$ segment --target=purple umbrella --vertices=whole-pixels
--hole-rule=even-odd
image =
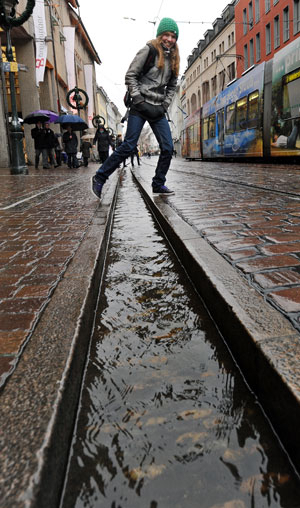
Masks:
[[[49,117],[49,121],[50,123],[54,123],[57,119],[59,116],[59,114],[54,112],[50,110],[46,110],[40,109],[42,110],[37,110],[31,113],[39,114],[44,115],[45,115]]]

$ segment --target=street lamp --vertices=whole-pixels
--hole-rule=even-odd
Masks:
[[[11,98],[12,120],[10,127],[11,151],[11,173],[16,174],[27,173],[28,171],[25,161],[25,158],[23,148],[23,132],[18,117],[16,97],[15,82],[14,72],[16,72],[18,68],[17,62],[14,62],[11,37],[11,28],[20,26],[31,16],[35,4],[35,0],[27,0],[27,4],[25,10],[20,16],[16,17],[15,7],[19,2],[19,0],[0,0],[0,25],[6,33],[6,37],[7,41],[6,46],[6,56],[7,60],[10,64],[9,71],[9,78]]]

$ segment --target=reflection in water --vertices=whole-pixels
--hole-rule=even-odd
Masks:
[[[121,189],[116,212],[104,291],[101,296],[71,456],[62,507],[161,508],[221,508],[300,507],[300,485],[286,457],[281,450],[256,401],[250,393],[202,304],[192,290],[173,255],[158,231],[141,198],[127,174]]]

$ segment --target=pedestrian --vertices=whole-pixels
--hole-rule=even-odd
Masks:
[[[31,136],[34,140],[35,156],[35,169],[38,169],[39,163],[40,155],[42,155],[43,168],[45,169],[49,168],[47,152],[44,142],[44,131],[43,126],[41,121],[37,122],[35,127],[31,131]]]
[[[140,167],[140,161],[138,148],[136,146],[135,148],[131,153],[131,164],[133,168],[134,166],[134,157],[136,157],[137,161],[137,163]]]
[[[47,122],[45,122],[44,127],[44,143],[47,153],[47,161],[49,166],[49,161],[51,166],[57,167],[56,162],[55,164],[54,152],[56,141],[55,135],[53,130],[50,128],[50,124]]]
[[[71,126],[70,125],[67,127],[67,131],[63,134],[63,141],[65,149],[65,151],[67,155],[67,163],[69,168],[78,168],[79,166],[78,161],[76,156],[78,149],[77,151],[78,145],[78,140],[77,135],[73,131]]]
[[[112,134],[110,138],[111,142],[111,147],[113,151],[116,149],[116,137],[113,135]]]
[[[119,147],[123,143],[122,136],[123,135],[119,134],[117,136],[115,145],[115,149]],[[127,167],[126,161],[126,157],[123,161],[123,170],[126,166]],[[119,163],[118,167],[121,167]]]
[[[99,126],[96,132],[93,140],[93,144],[95,145],[97,144],[98,151],[100,162],[103,163],[108,158],[109,154],[109,146],[113,147],[113,143],[111,139],[111,137],[107,129],[106,130],[104,126]]]
[[[123,142],[122,138],[122,134],[118,134],[116,140],[116,148],[118,148],[122,143]]]
[[[92,148],[92,144],[87,140],[85,139],[81,139],[81,143],[80,150],[81,150],[84,164],[85,167],[88,167],[88,163],[90,156],[90,149]]]
[[[55,133],[55,149],[56,165],[57,167],[61,166],[62,160],[62,146],[61,146],[59,138],[61,137],[61,133]]]
[[[136,146],[142,129],[147,120],[160,146],[160,154],[152,182],[152,189],[154,194],[173,194],[173,192],[165,186],[166,176],[171,162],[173,150],[173,143],[170,128],[165,114],[175,93],[180,61],[177,42],[179,31],[176,22],[170,18],[163,18],[159,24],[155,38],[147,44],[138,52],[130,65],[125,77],[125,83],[129,90],[132,101],[128,117],[127,130],[124,141],[102,165],[98,170],[92,180],[92,190],[96,196],[100,198],[103,185],[108,178],[116,169],[131,153]],[[153,65],[144,73],[148,58],[152,55],[154,47],[155,59]]]

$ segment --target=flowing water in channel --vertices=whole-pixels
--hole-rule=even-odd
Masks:
[[[152,218],[133,182],[130,174],[126,172],[119,193],[108,257],[108,266],[103,291],[100,297],[90,355],[86,372],[62,504],[62,508],[157,508],[251,508],[300,507],[300,483],[275,437],[256,400],[245,384],[215,327]]]

